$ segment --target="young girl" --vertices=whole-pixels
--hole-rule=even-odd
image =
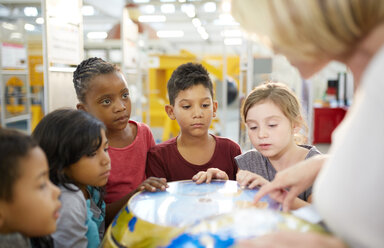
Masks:
[[[43,151],[32,138],[16,130],[4,129],[0,128],[0,247],[5,248],[15,247],[26,248],[35,247],[53,247],[51,240],[37,239],[33,240],[37,242],[30,242],[29,238],[52,234],[56,229],[56,221],[59,216],[59,211],[61,204],[59,200],[60,190],[49,179],[49,170],[47,160]]]
[[[56,247],[98,247],[105,231],[104,219],[106,213],[102,187],[106,185],[111,169],[108,151],[108,141],[105,134],[105,127],[103,123],[89,114],[83,111],[67,109],[61,109],[52,112],[45,116],[35,128],[33,136],[47,155],[51,174],[50,175],[52,181],[62,189],[61,197],[62,207],[57,224],[57,230],[52,236]],[[139,185],[139,189],[152,190],[163,181],[150,179]],[[107,205],[107,213],[112,217],[117,213],[109,210]],[[125,202],[117,206],[119,210]],[[128,199],[133,192],[127,196]]]
[[[88,112],[102,121],[106,127],[106,136],[109,142],[109,153],[111,160],[111,167],[110,176],[106,188],[106,194],[105,201],[109,203],[117,201],[137,187],[145,178],[145,168],[147,155],[147,151],[155,144],[152,134],[148,126],[144,124],[130,120],[131,108],[131,103],[127,84],[122,74],[116,66],[99,58],[90,58],[79,64],[73,76],[74,85],[79,102],[77,108]]]
[[[263,185],[274,179],[276,173],[301,161],[320,153],[314,146],[297,144],[303,141],[304,137],[299,132],[307,127],[301,112],[301,106],[299,101],[293,92],[285,85],[281,83],[266,83],[255,88],[246,98],[242,108],[242,117],[247,127],[249,137],[253,146],[257,150],[252,150],[236,157],[235,159],[240,169],[237,175],[237,180],[241,186],[247,186],[250,188]],[[310,187],[295,200],[294,209],[298,208],[307,204],[306,202],[311,202],[312,187]]]
[[[293,92],[285,85],[281,83],[265,83],[255,88],[247,97],[244,102],[242,109],[242,118],[247,126],[248,134],[254,149],[234,158],[240,169],[236,175],[236,179],[241,186],[245,187],[252,188],[266,184],[273,180],[277,172],[289,167],[303,160],[320,153],[314,146],[298,144],[305,139],[299,132],[307,127],[301,112],[301,106],[299,101]],[[227,175],[218,169],[214,168],[206,172],[199,172],[194,179],[199,182],[209,182],[211,178],[228,179]],[[311,202],[312,186],[305,191],[295,200],[293,208],[296,209],[308,204],[307,202]]]

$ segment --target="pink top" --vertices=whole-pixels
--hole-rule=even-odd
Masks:
[[[136,188],[146,179],[145,174],[145,170],[147,155],[147,151],[155,144],[153,136],[149,128],[146,124],[137,122],[130,120],[129,122],[137,125],[137,134],[134,141],[126,147],[120,148],[109,147],[109,153],[111,160],[111,171],[106,188],[106,194],[104,199],[107,204],[118,200]]]

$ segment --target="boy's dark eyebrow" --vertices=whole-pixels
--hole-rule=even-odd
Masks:
[[[208,97],[206,97],[201,99],[199,100],[209,100],[212,98]],[[180,102],[183,101],[190,101],[190,99],[181,99]]]
[[[128,88],[124,87],[126,88],[124,88],[120,91],[121,93],[125,91],[129,91]]]
[[[48,170],[46,170],[42,172],[36,176],[36,179],[38,179],[42,177],[46,177],[44,176],[48,175]]]
[[[103,94],[105,95],[101,95],[101,96],[97,98],[97,101],[99,101],[105,98],[111,98],[112,95],[110,94]]]

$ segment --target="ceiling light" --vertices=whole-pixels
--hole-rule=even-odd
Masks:
[[[192,4],[182,4],[181,7],[181,11],[185,13],[188,17],[192,18],[195,17],[196,13],[195,12],[195,6]]]
[[[242,32],[241,30],[237,29],[234,29],[230,30],[225,30],[221,32],[221,36],[226,37],[241,37],[243,33]]]
[[[28,31],[34,31],[35,30],[35,26],[31,24],[27,23],[24,25],[24,29]]]
[[[139,15],[138,21],[143,23],[146,22],[154,22],[152,23],[160,22],[164,22],[166,21],[166,17],[163,15],[141,15],[140,17]]]
[[[175,0],[160,0],[160,2],[175,2]]]
[[[134,3],[148,3],[151,1],[149,0],[133,0]]]
[[[222,12],[225,13],[230,13],[231,9],[231,5],[230,1],[226,0],[228,1],[224,1],[221,6]]]
[[[210,36],[206,33],[202,34],[201,33],[201,37],[203,40],[207,40],[209,37]]]
[[[180,3],[182,3],[186,2],[186,0],[179,0]]]
[[[224,25],[237,26],[240,24],[236,22],[230,14],[222,14],[218,17],[220,18],[213,21],[214,26],[215,25]]]
[[[160,38],[177,38],[182,37],[184,36],[184,32],[180,30],[162,30],[164,31],[159,31],[157,32],[157,36]]]
[[[227,45],[241,45],[242,43],[242,39],[240,38],[228,38],[224,39],[224,44]]]
[[[93,6],[88,5],[84,5],[81,10],[83,16],[93,16],[95,14],[95,10]]]
[[[210,13],[215,12],[216,10],[216,4],[213,2],[208,2],[204,4],[204,11]]]
[[[196,28],[202,25],[200,19],[197,18],[193,18],[192,21],[192,23]]]
[[[153,5],[142,5],[139,7],[142,12],[146,14],[153,14],[155,11],[155,6]]]
[[[43,24],[44,22],[44,18],[40,17],[36,18],[35,22],[38,24]]]
[[[24,11],[25,16],[31,16],[33,17],[38,15],[38,11],[36,7],[26,7],[25,6]]]
[[[10,36],[10,39],[21,39],[22,38],[22,34],[18,32],[12,32]]]
[[[16,26],[15,25],[11,23],[3,22],[2,25],[3,28],[10,30],[15,30],[16,28]]]
[[[164,13],[168,14],[176,12],[175,11],[175,6],[172,4],[164,4],[159,8],[161,8],[161,12]]]
[[[87,34],[87,38],[90,39],[103,39],[107,38],[108,34],[105,32],[88,32]]]

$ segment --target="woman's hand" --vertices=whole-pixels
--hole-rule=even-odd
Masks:
[[[298,248],[305,248],[309,247],[314,248],[321,248],[325,247],[330,248],[347,248],[346,244],[338,238],[329,235],[316,233],[304,233],[292,231],[282,231],[280,232],[272,233],[254,239],[241,241],[235,245],[235,247],[248,248],[289,248],[293,247]]]
[[[192,180],[196,182],[196,184],[200,184],[204,182],[209,183],[210,183],[212,179],[216,179],[227,180],[229,179],[228,175],[223,171],[219,169],[215,168],[210,168],[206,171],[201,171],[196,174],[192,177]]]
[[[291,167],[281,171],[277,173],[273,181],[261,187],[257,194],[255,196],[255,202],[257,202],[264,196],[268,194],[274,199],[278,201],[283,203],[283,211],[289,211],[292,204],[295,198],[301,193],[311,186],[316,178],[321,168],[327,157],[326,155],[318,155],[303,161]]]
[[[252,189],[258,186],[262,186],[270,182],[258,174],[245,170],[239,170],[236,176],[236,179],[240,186],[243,187],[247,187],[250,189]]]
[[[165,178],[149,177],[142,183],[138,186],[137,190],[140,191],[144,191],[154,192],[157,190],[159,190],[164,191],[168,186]]]

